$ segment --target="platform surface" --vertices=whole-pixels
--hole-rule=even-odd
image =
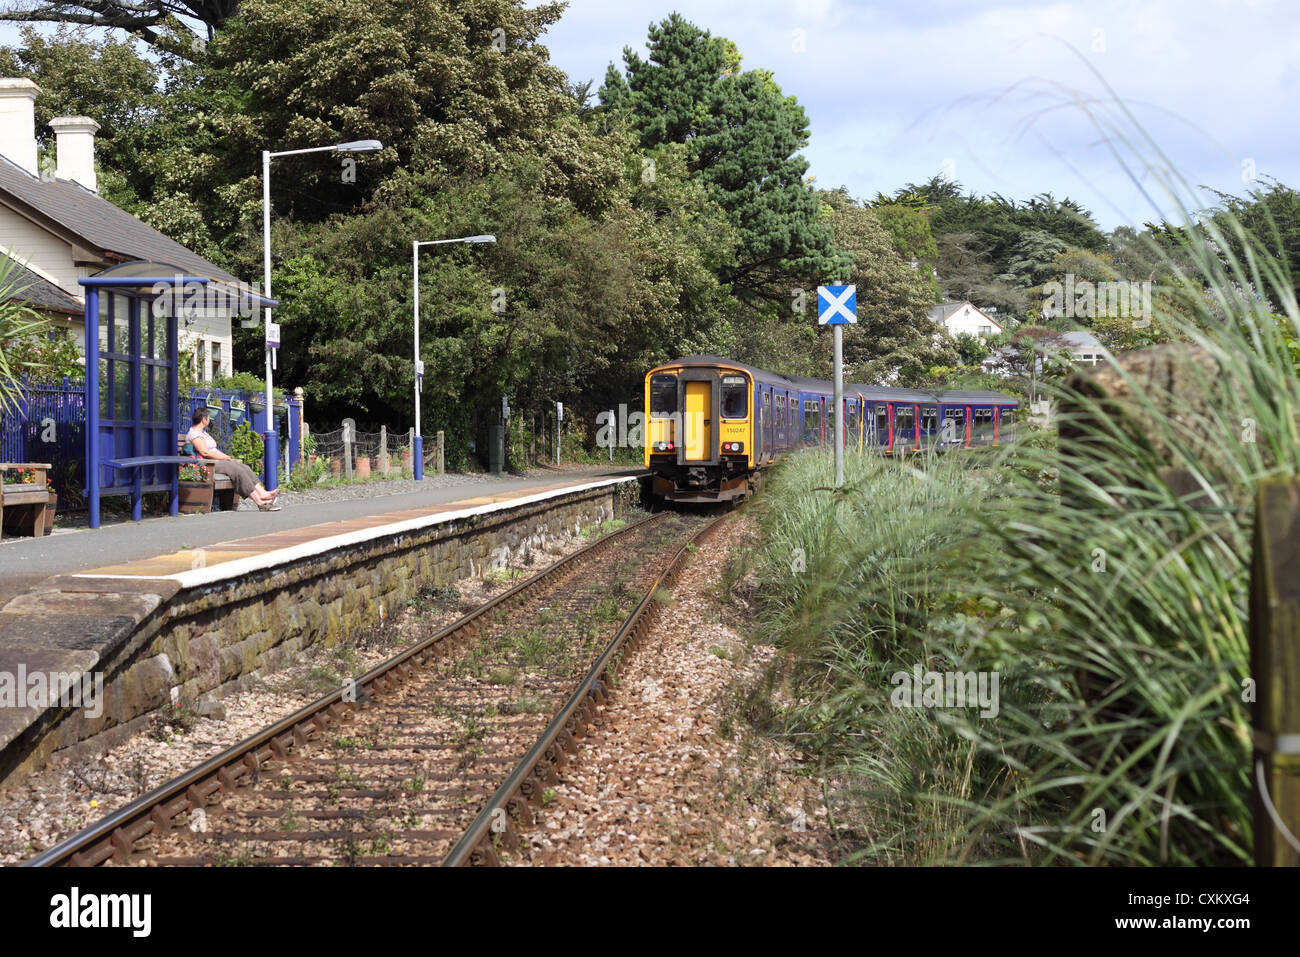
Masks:
[[[637,469],[613,469],[564,473],[528,478],[510,476],[460,485],[439,485],[412,492],[325,503],[285,504],[277,513],[252,510],[154,518],[91,529],[82,529],[40,538],[5,539],[0,545],[0,607],[51,576],[93,573],[110,576],[151,577],[168,576],[194,568],[199,552],[204,566],[245,559],[322,538],[528,496],[550,490],[639,474]]]

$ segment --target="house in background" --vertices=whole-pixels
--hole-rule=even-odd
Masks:
[[[1076,365],[1095,365],[1103,361],[1108,357],[1109,353],[1095,335],[1085,330],[1076,330],[1064,333],[1062,337],[1065,341],[1065,347],[1071,354],[1073,361]]]
[[[983,339],[1000,334],[1003,330],[1003,326],[986,313],[968,301],[945,303],[934,306],[929,313],[931,319],[946,328],[950,335],[967,334],[978,336]]]
[[[140,260],[165,264],[179,273],[209,277],[212,281],[205,301],[189,303],[181,312],[179,347],[194,354],[196,378],[203,382],[232,372],[232,321],[238,310],[241,288],[236,278],[98,195],[94,159],[94,137],[99,124],[85,116],[54,118],[56,160],[53,175],[39,171],[34,108],[40,89],[28,78],[0,78],[0,255],[21,265],[13,296],[27,301],[34,310],[68,332],[84,350],[83,291],[77,281],[122,262]],[[106,347],[107,330],[101,325],[101,346]]]

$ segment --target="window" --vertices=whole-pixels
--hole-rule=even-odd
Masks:
[[[857,423],[858,407],[857,403],[853,401],[849,401],[847,405],[846,424],[846,428],[851,430],[856,428]]]
[[[991,325],[980,325],[978,328],[978,336],[982,337],[991,336],[993,331]]]
[[[896,430],[905,431],[912,429],[914,422],[914,408],[911,406],[898,406],[895,411],[895,426]]]
[[[820,426],[820,407],[818,402],[812,401],[805,401],[804,406],[804,424],[805,432],[810,433],[815,437],[819,434]]]
[[[223,374],[221,356],[221,343],[214,340],[211,344],[211,357],[213,378],[218,378]]]
[[[889,428],[888,417],[888,407],[885,405],[876,406],[876,427],[878,432],[882,434],[886,434]]]
[[[923,407],[921,414],[921,428],[926,432],[933,432],[937,427],[938,412],[937,407]]]
[[[771,418],[771,405],[772,393],[769,391],[763,393],[762,399],[763,403],[761,413],[762,421],[761,426],[765,431]]]
[[[722,417],[728,419],[745,419],[748,415],[748,387],[746,377],[739,375],[724,375],[721,380],[722,388]]]
[[[786,409],[785,404],[786,400],[784,395],[777,395],[775,399],[775,422],[778,429],[784,429],[786,422]]]
[[[652,416],[666,416],[674,414],[678,411],[677,398],[677,376],[672,374],[661,374],[652,375],[650,386],[650,407]]]

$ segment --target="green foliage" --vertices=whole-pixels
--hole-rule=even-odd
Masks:
[[[840,276],[850,265],[819,218],[819,200],[803,178],[809,165],[799,152],[808,142],[808,120],[795,98],[785,96],[768,70],[739,71],[739,56],[732,45],[674,14],[649,28],[649,61],[643,60],[629,48],[624,50],[625,80],[612,66],[600,93],[603,109],[614,118],[628,123],[645,151],[670,143],[686,145],[688,167],[706,185],[710,197],[725,211],[740,244],[734,262],[722,270],[721,277],[744,297],[773,296],[773,286],[785,275]]]
[[[251,429],[246,420],[233,430],[229,444],[229,448],[225,450],[231,457],[243,462],[255,471],[260,471],[264,454],[264,441],[261,435]]]
[[[1065,405],[1060,449],[1051,433],[1031,434],[1009,448],[902,463],[850,456],[845,491],[829,496],[828,463],[819,455],[802,455],[779,471],[767,490],[763,567],[766,630],[796,653],[802,698],[783,727],[838,781],[835,816],[857,859],[878,862],[1187,865],[1246,863],[1251,856],[1250,714],[1241,689],[1251,670],[1247,636],[1254,493],[1261,478],[1300,471],[1294,410],[1300,402],[1295,345],[1300,319],[1277,247],[1246,239],[1241,260],[1222,255],[1227,243],[1211,227],[1179,249],[1214,298],[1190,296],[1168,310],[1157,300],[1153,322],[1171,340],[1196,338],[1202,357],[1174,374],[1143,376],[1122,403],[1070,392],[1060,383],[1045,388]],[[997,673],[1001,679],[998,715],[981,717],[973,708],[909,708],[891,700],[898,674],[923,670]],[[1198,487],[1190,496],[1170,486],[1170,469],[1192,475]],[[806,570],[790,572],[794,549],[806,560]]]
[[[63,329],[51,328],[52,323],[47,320],[29,335],[12,341],[5,347],[6,361],[23,370],[31,383],[58,383],[65,377],[75,380],[84,378],[84,366],[79,362],[80,352],[74,339]]]

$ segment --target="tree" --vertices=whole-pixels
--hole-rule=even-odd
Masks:
[[[173,42],[175,27],[197,20],[196,38],[203,34],[210,40],[217,29],[235,14],[240,0],[151,0],[147,4],[128,0],[87,0],[81,3],[63,2],[26,2],[15,0],[0,10],[0,20],[24,23],[48,23],[123,30],[153,45],[174,50],[178,45]]]
[[[841,275],[849,261],[835,249],[829,232],[820,220],[818,198],[803,178],[809,164],[798,152],[808,143],[808,118],[794,97],[786,97],[767,70],[739,71],[740,57],[734,46],[674,14],[649,29],[649,61],[624,49],[625,77],[612,64],[599,94],[604,112],[627,123],[644,150],[670,143],[685,144],[689,169],[701,177],[711,198],[725,211],[740,241],[735,262],[723,268],[719,277],[745,299],[785,300],[785,276],[820,277]]]
[[[916,381],[930,365],[956,365],[958,356],[940,327],[928,315],[933,303],[926,279],[898,256],[891,238],[872,209],[850,199],[842,190],[820,193],[836,245],[852,256],[853,264],[846,279],[856,285],[859,322],[845,331],[844,342],[845,362],[855,381],[879,383]]]

